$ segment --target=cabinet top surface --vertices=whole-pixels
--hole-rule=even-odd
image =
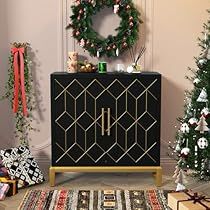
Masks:
[[[63,76],[61,75],[70,76],[92,76],[90,77],[95,76],[116,76],[114,75],[119,76],[134,76],[132,75],[139,76],[147,75],[150,76],[148,75],[154,76],[161,75],[161,74],[157,72],[147,71],[143,71],[145,72],[137,73],[121,73],[115,72],[99,73],[76,73],[60,72],[55,72],[50,75],[52,75],[56,76],[57,75]]]

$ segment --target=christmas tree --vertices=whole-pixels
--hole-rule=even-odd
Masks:
[[[199,45],[201,48],[201,52],[199,56],[195,58],[197,69],[189,68],[192,76],[185,77],[192,82],[194,86],[191,91],[186,91],[185,96],[184,115],[182,118],[178,118],[180,125],[176,135],[176,140],[173,145],[169,144],[170,152],[169,154],[176,158],[177,164],[175,172],[174,177],[176,177],[176,183],[182,183],[182,178],[183,172],[188,170],[199,176],[201,179],[210,180],[210,148],[209,144],[210,140],[210,134],[209,130],[210,124],[210,113],[209,109],[210,93],[210,18],[207,23],[203,27],[202,38],[199,38]],[[210,16],[210,9],[208,12]]]

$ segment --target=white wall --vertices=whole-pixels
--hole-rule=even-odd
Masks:
[[[10,47],[10,43],[14,41],[26,42],[30,42],[34,53],[32,58],[36,65],[32,69],[35,79],[37,92],[37,96],[40,101],[40,106],[35,115],[37,119],[34,123],[35,127],[41,131],[31,134],[32,140],[31,145],[34,154],[42,160],[46,161],[50,159],[50,90],[49,77],[50,73],[62,68],[65,63],[65,55],[68,50],[72,50],[73,42],[68,32],[66,33],[65,27],[68,22],[69,11],[69,7],[73,0],[69,1],[47,0],[38,0],[34,1],[28,0],[0,0],[0,95],[4,92],[4,85],[7,79],[7,66]],[[162,125],[162,157],[166,159],[166,145],[169,140],[173,140],[175,131],[176,117],[182,114],[183,106],[184,89],[189,88],[190,84],[184,79],[188,66],[194,66],[193,57],[199,53],[199,49],[197,46],[197,38],[202,30],[202,25],[207,19],[206,9],[210,8],[210,0],[197,1],[187,0],[178,0],[174,1],[168,0],[136,0],[135,2],[142,13],[145,24],[141,27],[141,40],[146,40],[147,51],[142,62],[146,70],[156,70],[163,74]],[[10,147],[15,141],[12,139],[13,119],[11,110],[7,101],[0,102],[0,128],[1,148]],[[130,63],[129,58],[120,60],[120,62]],[[83,52],[77,45],[76,49]]]
[[[39,109],[36,111],[35,116],[37,120],[34,122],[34,126],[40,130],[40,132],[32,133],[32,140],[31,144],[32,148],[36,150],[43,149],[39,151],[44,155],[44,147],[48,145],[47,151],[49,157],[50,129],[50,91],[49,89],[50,85],[49,81],[50,77],[50,73],[60,69],[61,57],[61,43],[60,36],[61,38],[60,19],[61,13],[60,2],[56,0],[35,0],[37,1],[25,0],[14,1],[12,0],[0,0],[0,17],[1,32],[0,41],[1,45],[0,52],[1,57],[0,61],[1,77],[0,75],[1,83],[1,94],[4,94],[4,85],[7,79],[7,69],[8,57],[10,50],[10,43],[15,41],[20,42],[26,42],[30,43],[33,50],[31,56],[34,63],[32,69],[36,86],[37,99],[39,100]],[[3,147],[8,147],[6,143],[10,142],[10,145],[16,143],[12,138],[13,134],[12,130],[13,126],[13,117],[8,102],[0,102],[0,114],[1,118],[0,123],[0,130],[1,142],[3,142]]]
[[[183,114],[184,94],[184,90],[187,89],[192,88],[188,80],[185,79],[185,75],[190,74],[186,67],[196,67],[193,57],[199,55],[200,51],[197,40],[198,36],[204,36],[200,33],[203,31],[203,23],[207,21],[209,17],[207,11],[205,10],[210,9],[210,1],[208,0],[197,1],[193,0],[178,0],[174,1],[168,0],[160,0],[156,1],[154,0],[154,27],[153,46],[154,52],[153,57],[154,69],[161,72],[163,76],[162,93],[162,156],[166,156],[167,146],[168,141],[173,141],[174,139],[176,129],[174,126],[179,124],[177,124],[176,118]]]

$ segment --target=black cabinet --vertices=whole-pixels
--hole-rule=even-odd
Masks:
[[[148,72],[137,74],[121,74],[109,73],[105,74],[89,73],[82,73],[70,74],[61,72],[51,74],[51,115],[52,137],[52,166],[160,166],[160,118],[161,96],[161,75],[153,72]]]

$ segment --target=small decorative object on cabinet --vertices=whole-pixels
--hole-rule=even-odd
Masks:
[[[98,72],[101,73],[106,73],[107,71],[107,63],[105,62],[99,62],[98,67]]]
[[[130,64],[127,68],[127,72],[130,73],[140,73],[140,72],[142,69],[141,64],[140,66],[139,61],[143,55],[146,50],[146,48],[145,47],[141,47],[138,53],[136,51],[136,47],[134,51],[133,47],[129,49],[132,62],[133,62],[131,66]]]
[[[97,69],[96,65],[95,65],[90,62],[87,61],[89,60],[85,60],[83,63],[83,61],[79,61],[78,64],[78,72],[89,73],[94,73],[98,70]]]
[[[67,63],[68,67],[66,68],[68,68],[68,72],[71,73],[76,73],[78,69],[78,53],[76,52],[69,52],[68,55],[69,58]]]
[[[116,64],[115,71],[120,72],[125,72],[125,65],[123,64]]]
[[[69,74],[61,72],[51,74],[51,103],[52,149],[52,165],[49,170],[50,174],[50,185],[55,186],[55,172],[139,172],[143,171],[156,173],[156,185],[160,187],[162,180],[162,169],[160,166],[160,118],[161,96],[161,74],[153,72],[147,72],[136,74],[116,74],[109,73],[101,74],[84,74],[80,73],[74,74]]]

